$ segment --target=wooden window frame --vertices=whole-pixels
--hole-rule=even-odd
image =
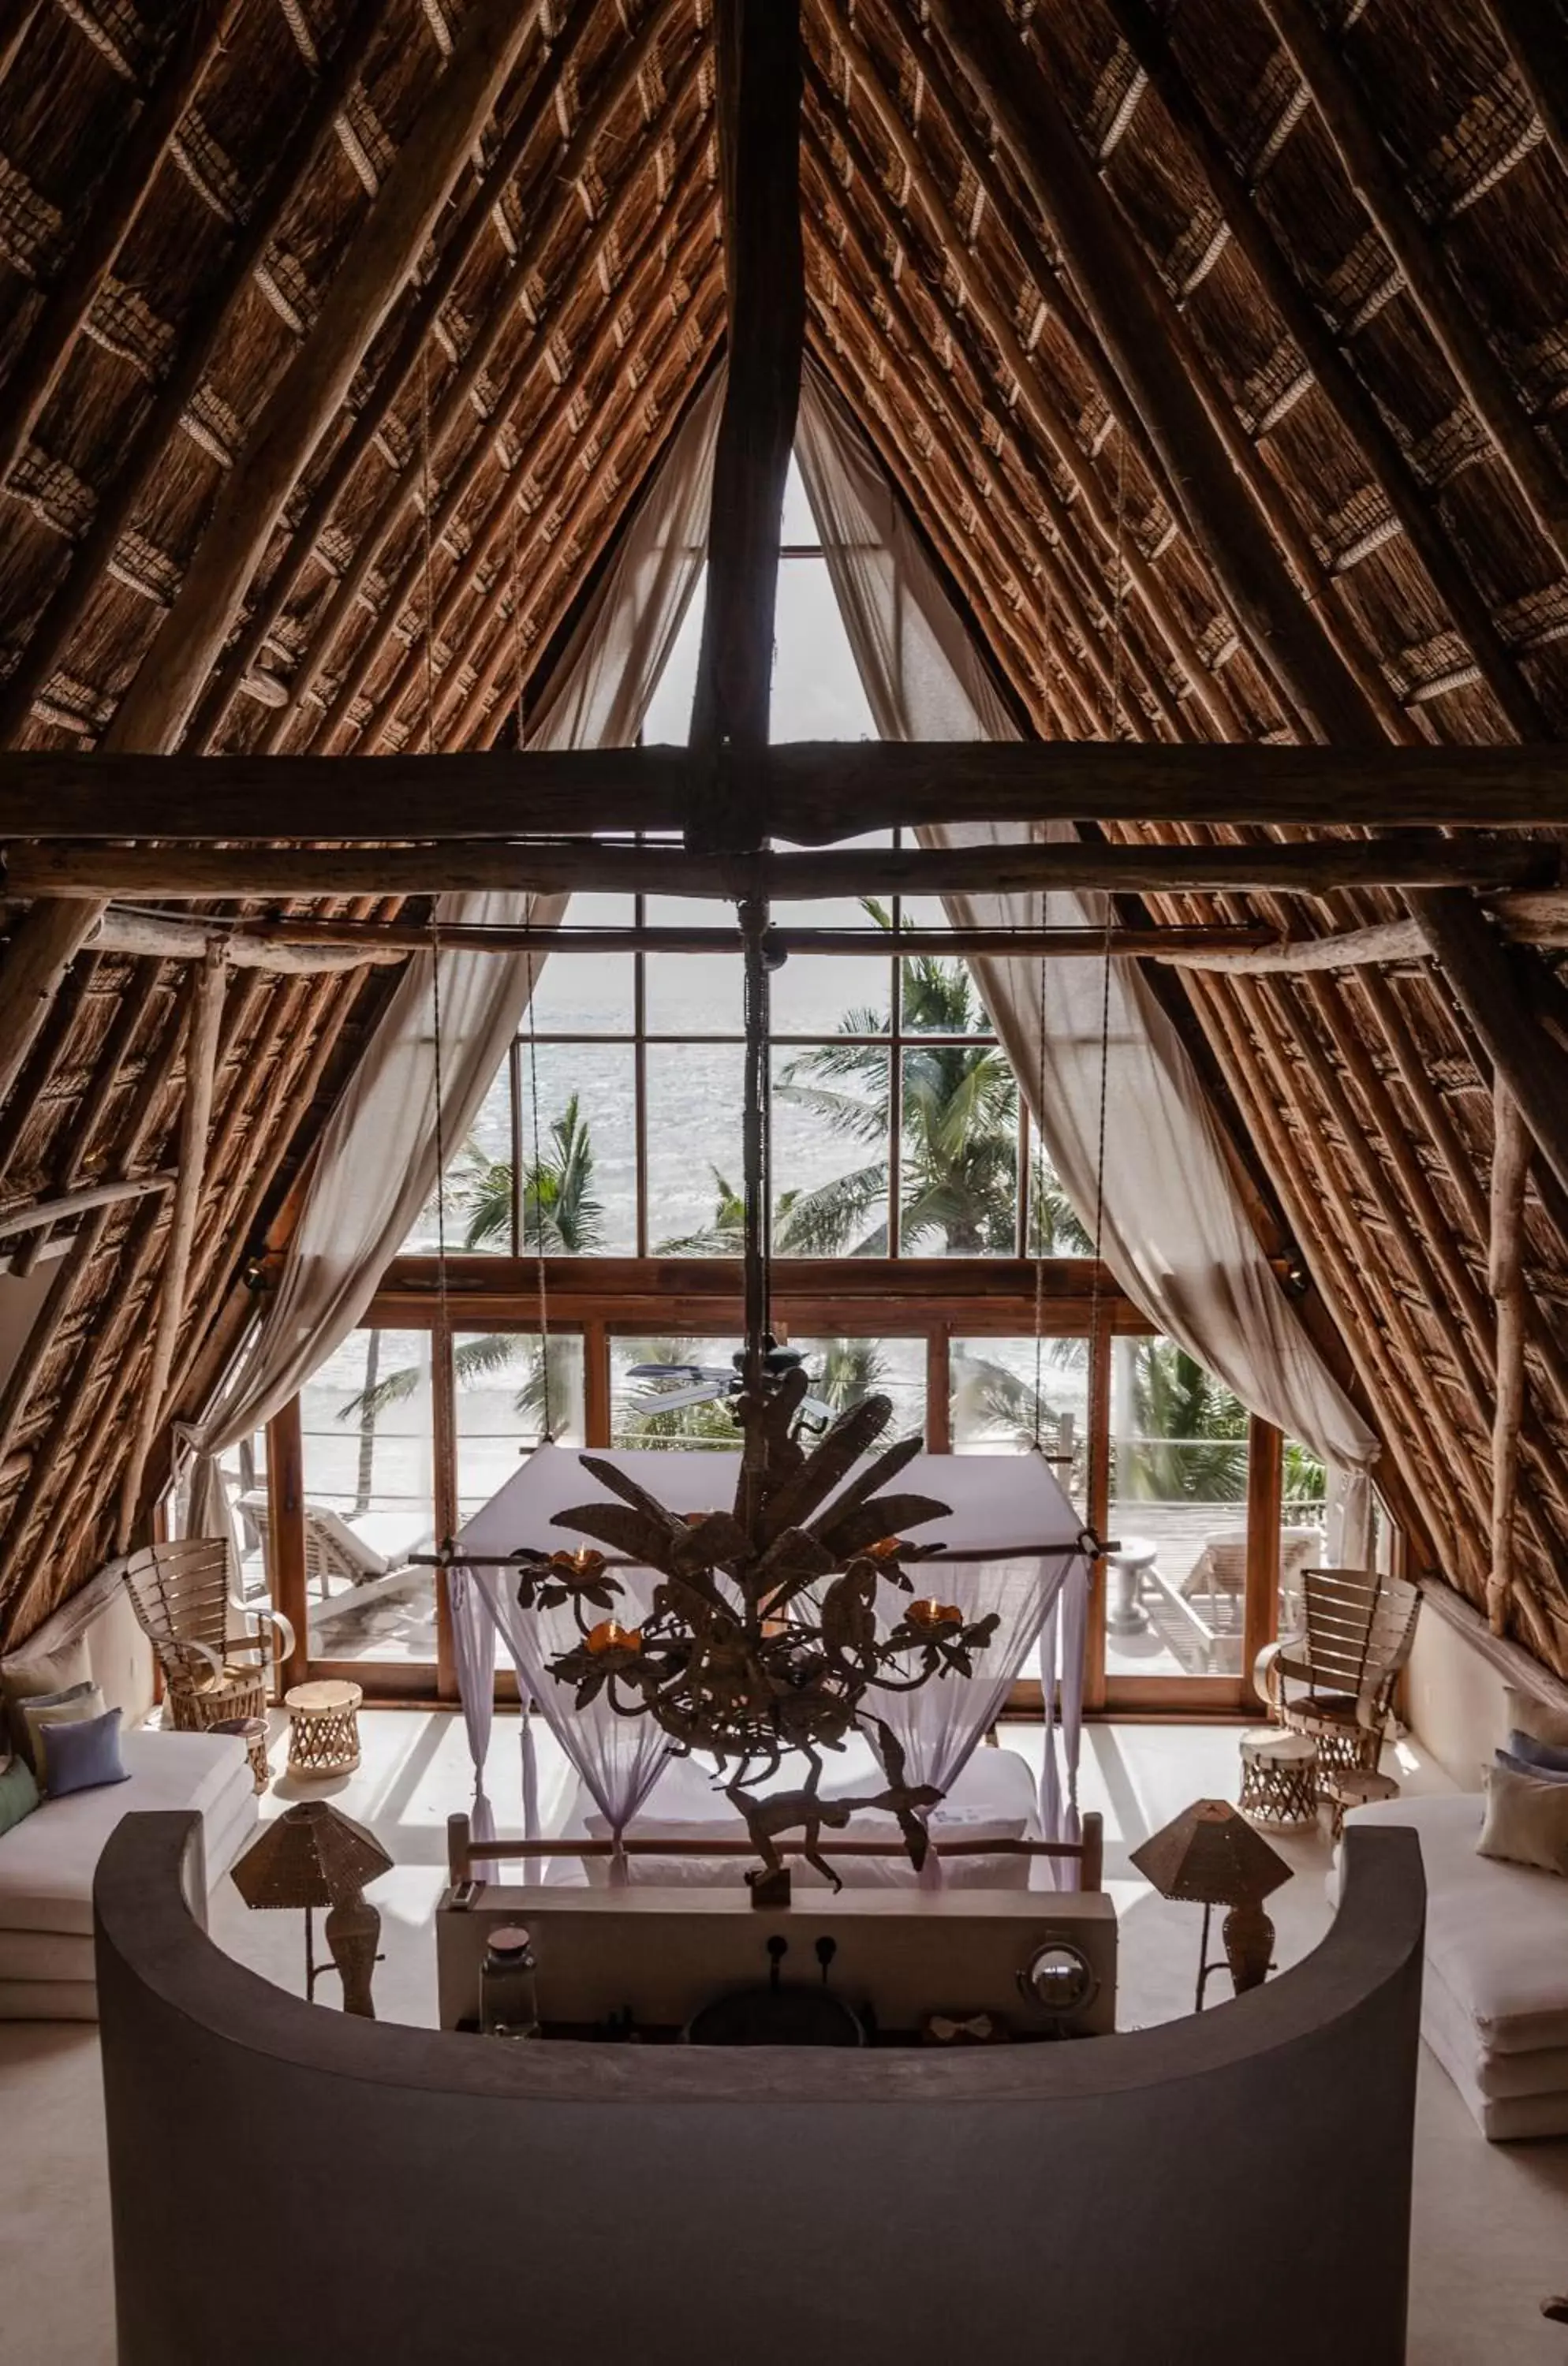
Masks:
[[[1108,1520],[1111,1341],[1118,1336],[1154,1336],[1154,1328],[1107,1271],[1088,1259],[971,1258],[777,1260],[773,1270],[774,1319],[790,1334],[924,1339],[928,1447],[949,1451],[952,1340],[1034,1335],[1090,1340],[1089,1388],[1094,1495],[1089,1515],[1102,1536]],[[615,1336],[660,1333],[695,1336],[739,1334],[742,1311],[741,1268],[731,1259],[547,1258],[544,1298],[551,1327],[583,1342],[585,1441],[591,1448],[611,1444],[611,1345]],[[454,1335],[477,1327],[538,1327],[538,1260],[467,1254],[448,1258],[444,1277],[435,1259],[411,1256],[394,1261],[361,1326],[428,1331],[432,1337],[433,1493],[438,1534],[457,1526],[457,1488]],[[1107,1674],[1103,1571],[1096,1570],[1086,1644],[1086,1714],[1195,1718],[1256,1715],[1249,1670],[1277,1623],[1283,1439],[1270,1425],[1254,1418],[1248,1429],[1247,1569],[1242,1673],[1221,1677]],[[299,1638],[286,1677],[342,1676],[361,1684],[369,1702],[440,1704],[457,1697],[445,1581],[436,1586],[437,1656],[428,1662],[310,1658],[303,1521],[304,1462],[299,1400],[292,1401],[268,1426],[269,1528],[274,1584]],[[1038,1684],[1018,1684],[1011,1706],[1021,1714],[1040,1713]],[[517,1699],[510,1671],[497,1677],[497,1700]]]

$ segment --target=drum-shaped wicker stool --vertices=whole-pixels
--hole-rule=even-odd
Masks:
[[[350,1681],[321,1681],[292,1688],[284,1696],[290,1720],[288,1773],[292,1776],[308,1780],[334,1777],[354,1772],[361,1761],[356,1713],[363,1698],[362,1688]]]
[[[1310,1738],[1267,1726],[1248,1731],[1241,1739],[1242,1780],[1239,1805],[1242,1812],[1256,1823],[1280,1830],[1301,1830],[1315,1823],[1317,1802],[1316,1746]]]

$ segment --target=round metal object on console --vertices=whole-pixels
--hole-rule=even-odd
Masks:
[[[353,1773],[361,1762],[356,1714],[363,1697],[362,1687],[349,1681],[322,1681],[294,1687],[284,1696],[290,1720],[288,1774],[304,1780],[323,1779]]]
[[[1078,1947],[1065,1940],[1052,1940],[1041,1946],[1018,1977],[1021,1990],[1055,2020],[1063,2022],[1089,2010],[1100,1985],[1090,1962]]]
[[[1242,1782],[1239,1807],[1251,1821],[1280,1830],[1299,1830],[1315,1823],[1317,1798],[1317,1748],[1310,1738],[1269,1727],[1247,1731],[1241,1739]]]

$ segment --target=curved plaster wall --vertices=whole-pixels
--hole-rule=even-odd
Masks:
[[[1062,2366],[1322,2365],[1327,2294],[1337,2366],[1396,2366],[1403,2356],[1424,1892],[1416,1836],[1401,1829],[1348,1832],[1337,1922],[1312,1957],[1264,1988],[1195,2018],[1123,2036],[953,2055],[694,2052],[551,2045],[525,2048],[343,2017],[283,1994],[211,1946],[186,1903],[195,1818],[129,1815],[101,1859],[95,1902],[122,2366],[487,2366],[514,2358],[553,2366]]]

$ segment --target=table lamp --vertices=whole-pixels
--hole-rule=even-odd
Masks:
[[[1159,1895],[1172,1899],[1202,1903],[1204,1914],[1195,2010],[1201,2011],[1208,1975],[1220,1966],[1208,1961],[1211,1912],[1215,1905],[1228,1908],[1222,1935],[1235,1994],[1261,1984],[1270,1967],[1275,1932],[1261,1900],[1292,1876],[1292,1868],[1228,1801],[1201,1798],[1131,1853],[1131,1860]]]
[[[231,1869],[235,1884],[248,1908],[304,1910],[306,1920],[306,1995],[312,1999],[317,1978],[330,1967],[314,1960],[312,1910],[325,1907],[324,1934],[333,1964],[341,1975],[344,2011],[375,2018],[370,1984],[381,1924],[378,1910],[362,1896],[365,1885],[389,1870],[393,1861],[373,1834],[325,1800],[302,1800],[268,1823]]]

